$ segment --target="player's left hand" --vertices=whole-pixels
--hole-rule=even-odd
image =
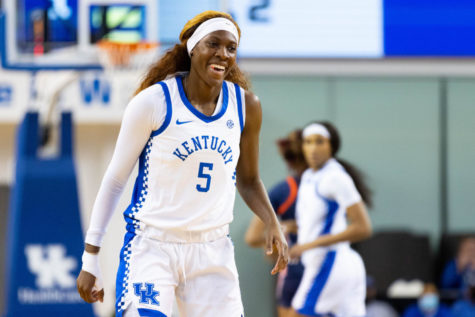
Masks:
[[[275,265],[271,272],[272,275],[274,275],[286,268],[289,259],[288,250],[288,246],[280,225],[277,223],[270,226],[267,231],[266,238],[266,254],[270,256],[273,252],[273,247],[275,247],[278,253],[278,257]]]

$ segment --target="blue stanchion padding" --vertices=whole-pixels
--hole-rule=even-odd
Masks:
[[[71,113],[62,113],[60,140],[60,155],[53,159],[41,159],[37,157],[39,139],[38,112],[29,112],[25,117],[18,130],[17,141],[15,182],[12,189],[9,214],[6,273],[6,317],[49,316],[84,317],[93,316],[92,306],[83,302],[76,290],[76,279],[81,267],[81,256],[83,248],[83,237],[81,227],[75,168],[73,159],[72,122]]]

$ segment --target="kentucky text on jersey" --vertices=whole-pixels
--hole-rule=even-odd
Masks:
[[[201,135],[202,136],[197,136],[185,141],[178,147],[174,150],[173,154],[179,158],[184,162],[188,157],[188,156],[198,151],[210,149],[211,150],[216,151],[223,157],[225,165],[226,164],[233,161],[231,160],[233,159],[231,146],[227,145],[226,141],[215,136]]]

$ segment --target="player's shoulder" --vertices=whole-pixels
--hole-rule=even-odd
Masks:
[[[325,169],[324,173],[322,177],[321,184],[322,186],[326,186],[326,185],[337,188],[341,186],[345,186],[352,183],[353,181],[351,177],[341,164],[337,160],[333,159],[333,161],[328,164]]]
[[[183,78],[182,77],[186,76],[186,72],[180,72],[173,74],[169,74],[166,78],[161,81],[156,83],[157,84],[158,84],[162,83],[166,85],[170,88],[177,85],[178,81],[179,81]]]
[[[155,117],[157,116],[161,118],[165,113],[167,108],[165,94],[163,89],[159,84],[154,84],[144,89],[131,98],[127,106],[125,112],[126,115],[135,114],[139,115],[145,118],[149,116],[153,117],[153,121],[159,120]]]
[[[142,90],[137,94],[133,97],[131,101],[138,102],[155,102],[160,100],[164,97],[164,93],[163,88],[160,84],[156,83]]]
[[[257,95],[248,90],[244,90],[244,96],[246,104],[246,108],[249,108],[254,111],[255,111],[259,109],[260,112],[261,105],[260,100]]]
[[[343,175],[347,174],[346,170],[344,169],[343,165],[340,164],[337,159],[334,158],[330,158],[324,166],[322,170],[322,172],[326,175]]]

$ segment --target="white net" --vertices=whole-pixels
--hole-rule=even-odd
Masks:
[[[122,43],[102,40],[97,44],[99,57],[100,62],[106,72],[122,71],[121,70],[137,72],[143,72],[159,57],[159,44],[157,43],[146,42],[134,43]]]

